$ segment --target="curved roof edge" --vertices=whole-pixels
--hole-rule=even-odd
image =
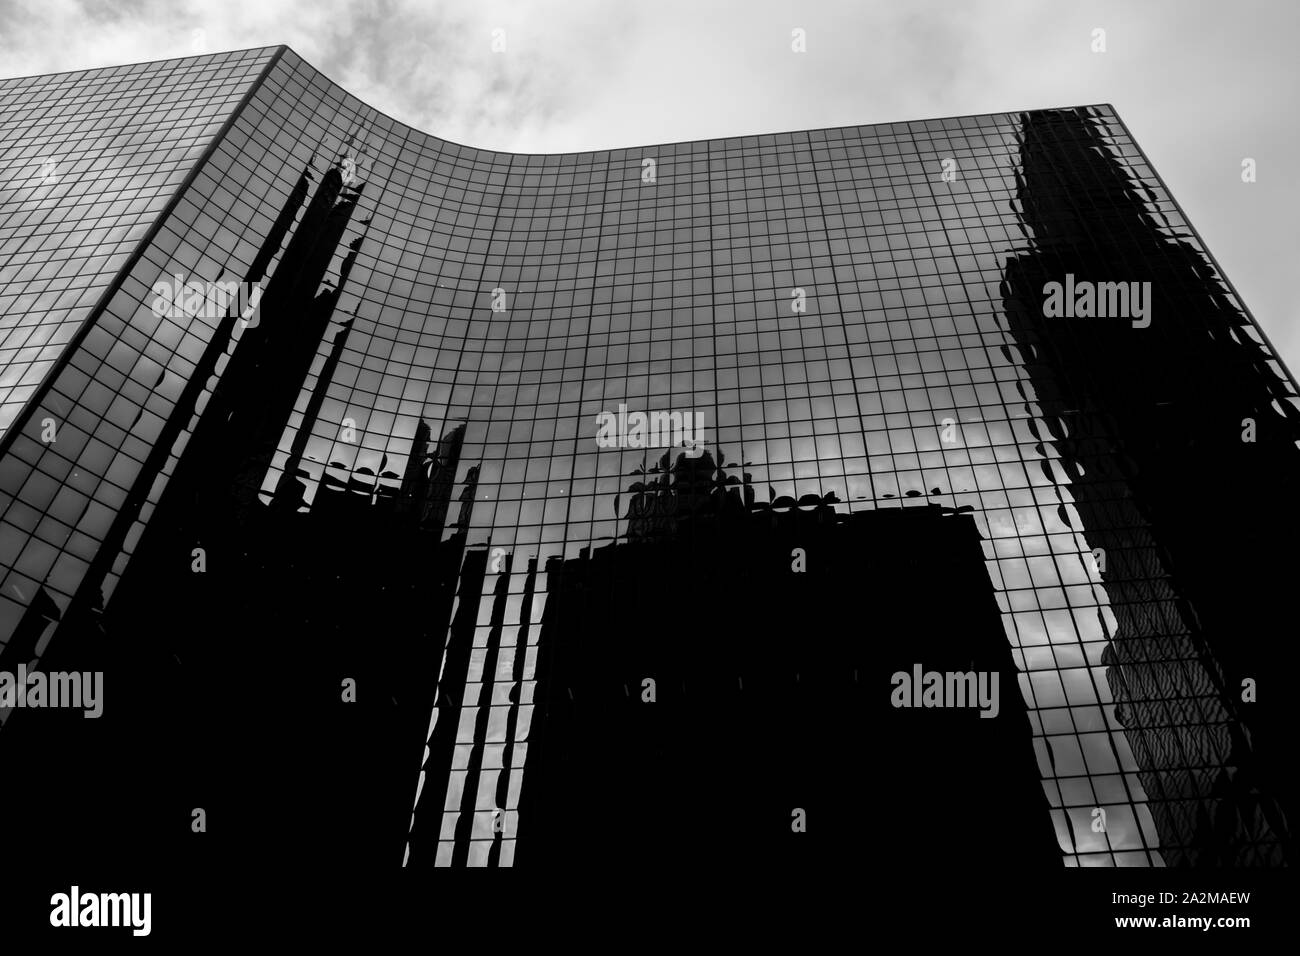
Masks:
[[[403,129],[458,148],[483,153],[523,157],[544,157],[577,156],[611,153],[625,153],[705,142],[725,143],[748,139],[761,139],[802,134],[824,133],[868,128],[904,126],[910,128],[943,121],[1000,116],[1013,116],[1020,113],[1049,110],[1102,108],[1109,109],[1118,119],[1118,113],[1112,104],[1102,103],[1056,105],[904,119],[808,128],[773,130],[661,142],[546,152],[517,151],[497,149],[458,142],[405,122],[355,95],[288,45],[281,43],[280,48],[291,54],[342,93]]]
[[[239,53],[274,51],[291,54],[347,98],[352,100],[404,130],[459,149],[488,154],[517,157],[553,157],[635,152],[705,142],[727,143],[740,140],[770,138],[803,134],[825,133],[868,128],[901,126],[912,128],[935,122],[1010,115],[1041,110],[1074,109],[1104,107],[1119,116],[1113,105],[1108,103],[1077,104],[1008,109],[973,113],[924,117],[822,127],[754,132],[652,143],[546,152],[513,151],[462,143],[410,124],[358,97],[287,44],[280,43],[143,61],[133,63],[86,67],[40,74],[0,78],[0,83],[19,80],[191,60],[199,60]]]

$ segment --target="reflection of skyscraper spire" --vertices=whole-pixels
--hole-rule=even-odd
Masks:
[[[428,452],[432,429],[422,420],[416,430],[398,496],[397,512],[411,516],[412,523],[421,529],[436,534],[441,534],[445,523],[465,432],[465,425],[461,424],[444,435],[433,452]]]
[[[258,283],[264,278],[271,261],[278,252],[305,198],[308,188],[308,173],[305,168],[280,211],[247,274],[246,281],[250,283]]]
[[[472,466],[467,472],[464,487],[460,496],[460,508],[457,521],[457,532],[462,534],[467,533],[471,522],[474,502],[476,494],[479,474],[479,466]]]
[[[227,428],[230,419],[248,400],[257,401],[254,386],[265,331],[260,324],[247,328],[208,400],[194,434],[170,481],[172,501],[181,502],[218,476],[229,477],[231,436]],[[151,449],[137,480],[104,539],[101,555],[113,555],[124,539],[156,476],[164,466],[177,437],[188,424],[221,359],[227,353],[240,312],[233,306],[219,322]],[[244,279],[248,284],[260,283],[281,247],[307,194],[310,173],[305,169],[279,211]]]
[[[326,328],[334,301],[325,309],[302,308],[301,298],[314,294],[321,278],[306,271],[308,253],[313,251],[327,263],[346,225],[350,204],[340,217],[334,204],[342,178],[332,168],[325,176],[266,287],[260,305],[261,321],[245,331],[217,390],[232,395],[227,416],[235,426],[263,416],[266,405],[265,386],[275,391],[281,380],[287,353],[314,330],[316,335],[310,346],[313,355],[316,341]],[[249,273],[259,279],[276,252],[307,192],[307,170],[300,178]],[[347,277],[340,276],[339,292]],[[264,380],[271,375],[277,376],[269,384]],[[304,324],[312,325],[314,329],[304,330]]]
[[[417,508],[417,504],[424,501],[428,485],[427,467],[428,447],[431,436],[431,429],[423,419],[417,425],[399,491],[398,512],[408,512]]]
[[[321,370],[304,413],[303,421],[295,435],[284,470],[279,480],[273,501],[274,506],[296,512],[303,502],[305,487],[298,477],[298,469],[340,359],[352,328],[353,319],[349,318],[343,322],[333,341],[332,349]]]
[[[347,156],[350,150],[358,150],[363,154],[365,153],[366,127],[366,120],[359,117],[350,128],[347,136],[340,144],[341,156]]]
[[[294,233],[264,293],[262,306],[263,320],[262,329],[278,312],[276,306],[290,298],[299,284],[299,276],[313,251],[323,239],[322,233],[329,219],[342,187],[342,176],[337,167],[332,166],[325,174]],[[314,293],[319,278],[311,286],[309,293]]]
[[[358,249],[350,249],[340,270],[339,287],[317,292],[356,207],[355,195],[336,202],[342,184],[338,168],[332,168],[325,176],[263,298],[263,321],[251,331],[261,333],[254,360],[257,366],[255,388],[247,389],[241,424],[231,419],[240,449],[233,457],[238,461],[236,497],[246,504],[254,503],[340,295]],[[307,239],[302,238],[310,221],[314,233]],[[291,277],[285,276],[286,267],[294,269]],[[273,298],[272,289],[280,290]]]
[[[303,263],[297,282],[298,288],[308,295],[315,294],[341,241],[355,208],[359,195],[343,198],[328,212],[318,240]],[[358,248],[350,248],[348,258],[354,261]],[[359,194],[364,184],[360,184],[355,190]],[[347,277],[340,275],[340,287]],[[345,260],[345,266],[350,272],[351,264]]]
[[[439,443],[434,461],[431,463],[427,501],[421,525],[436,533],[440,533],[445,524],[466,431],[466,424],[461,424],[445,434]],[[474,481],[478,471],[474,470]]]

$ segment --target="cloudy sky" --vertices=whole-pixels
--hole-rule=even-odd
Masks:
[[[0,5],[0,76],[17,76],[284,43],[361,99],[405,122],[452,141],[510,151],[547,152],[639,145],[746,134],[1101,102],[1113,103],[1292,369],[1300,371],[1300,308],[1290,283],[1300,257],[1300,172],[1287,164],[1300,153],[1296,109],[1300,102],[1300,4],[1293,0],[1150,0],[1119,2],[904,0],[455,0],[4,0]],[[791,53],[791,30],[806,30],[807,53]],[[1257,182],[1240,181],[1244,157],[1257,160]],[[1091,51],[1094,29],[1105,29],[1106,52]],[[505,53],[493,53],[493,31],[504,31]]]

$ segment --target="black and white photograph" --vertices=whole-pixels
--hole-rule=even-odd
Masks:
[[[1294,687],[1300,556],[1300,301],[1293,282],[1300,256],[1300,6],[1286,0],[917,0],[0,0],[0,952],[168,947],[365,936],[368,952],[468,943],[487,953],[511,931],[549,949],[768,937],[783,926],[808,954],[899,942],[1030,947],[1091,938],[1123,947],[1256,946],[1287,937],[1297,807]]]

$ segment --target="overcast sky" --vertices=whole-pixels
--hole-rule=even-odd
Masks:
[[[1295,0],[1150,0],[1114,2],[907,0],[654,0],[455,0],[0,0],[0,76],[20,76],[283,43],[358,97],[402,121],[457,143],[522,152],[570,151],[1041,107],[1112,102],[1292,369],[1300,370],[1300,308],[1290,282],[1300,262],[1300,170],[1290,164],[1300,153],[1300,3]],[[805,29],[807,53],[791,53],[791,30]],[[1240,181],[1245,156],[1257,160],[1257,182]],[[1095,28],[1105,29],[1106,52],[1091,51]],[[504,30],[505,52],[493,53],[493,30]]]

